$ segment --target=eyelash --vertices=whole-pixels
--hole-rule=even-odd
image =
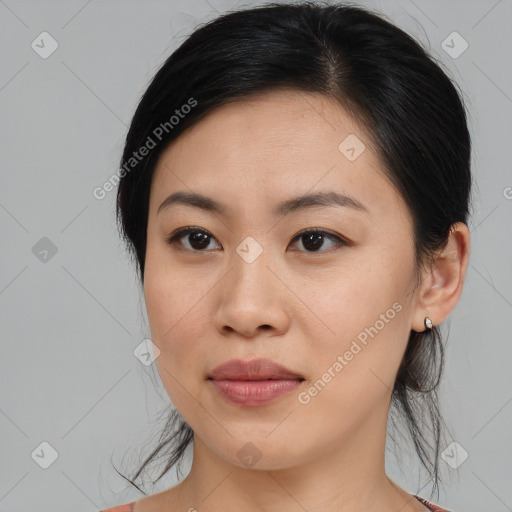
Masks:
[[[337,246],[330,248],[331,250],[339,247],[350,245],[350,242],[340,236],[322,229],[309,228],[298,233],[290,240],[290,243],[300,240],[303,237],[310,234],[318,234],[325,235],[324,237],[335,241]],[[205,229],[194,227],[187,227],[178,230],[166,239],[167,243],[170,245],[174,245],[183,237],[192,233],[202,233],[211,238],[215,239],[212,233]],[[330,253],[330,250],[321,251],[298,251],[301,252],[312,254]],[[211,252],[211,250],[199,250],[181,249],[183,250],[195,253]]]

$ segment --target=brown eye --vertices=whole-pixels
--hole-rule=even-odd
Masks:
[[[205,249],[209,246],[210,242],[214,239],[212,234],[204,229],[192,227],[188,227],[178,231],[168,238],[167,242],[172,245],[179,241],[182,246],[187,250],[195,252],[206,252]],[[183,239],[187,242],[189,247],[180,240]]]
[[[342,246],[347,244],[341,237],[325,231],[325,230],[312,229],[299,232],[292,240],[293,243],[298,240],[302,241],[302,245],[306,250],[306,252],[326,252],[318,249],[325,249],[325,240],[334,240],[334,244],[329,248]]]
[[[167,239],[167,243],[174,245],[179,242],[182,249],[194,252],[207,252],[216,248],[208,248],[211,242],[215,239],[211,233],[205,229],[194,227],[187,227],[177,231]],[[327,245],[327,249],[348,245],[348,242],[339,236],[324,230],[316,229],[309,229],[299,233],[290,241],[293,243],[301,240],[303,249],[301,252],[318,253],[327,252],[325,249],[326,241],[331,241],[331,246]]]

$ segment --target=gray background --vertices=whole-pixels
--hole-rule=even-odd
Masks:
[[[1,379],[0,384],[0,511],[91,511],[141,498],[112,468],[110,457],[121,471],[124,454],[133,454],[124,463],[137,463],[133,449],[160,434],[159,413],[169,402],[153,368],[143,365],[132,352],[150,333],[132,267],[117,236],[114,215],[115,191],[98,201],[91,193],[116,171],[130,116],[155,70],[195,25],[238,5],[257,5],[223,0],[161,1],[0,1],[1,58],[0,85],[2,163],[0,197],[0,219],[3,247],[0,256]],[[442,407],[456,440],[470,455],[456,472],[442,461],[447,488],[437,502],[458,512],[512,511],[511,466],[512,399],[511,372],[512,291],[510,219],[512,214],[511,131],[511,0],[453,1],[362,1],[388,15],[396,24],[427,45],[464,90],[474,144],[473,167],[476,182],[473,201],[471,261],[462,298],[443,329],[448,338],[446,371],[441,389]],[[391,459],[388,474],[409,491],[428,496],[430,486],[410,469],[399,470]],[[441,43],[455,30],[470,44],[467,50],[455,59],[446,53]],[[45,30],[58,42],[58,49],[44,60],[30,45]],[[41,442],[51,445],[59,457],[45,470],[37,463],[52,453]],[[157,492],[175,483],[173,473],[148,492]],[[49,245],[48,238],[58,251],[54,254],[37,253]]]

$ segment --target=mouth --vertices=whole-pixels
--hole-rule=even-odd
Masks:
[[[206,380],[211,382],[217,393],[230,404],[246,407],[264,406],[299,387],[305,379],[303,376],[272,361],[263,359],[257,359],[247,362],[240,360],[231,360],[215,368],[208,376]]]
[[[256,381],[283,380],[305,380],[303,376],[279,364],[267,359],[256,359],[249,361],[244,361],[240,359],[232,359],[216,367],[207,377],[208,380]]]

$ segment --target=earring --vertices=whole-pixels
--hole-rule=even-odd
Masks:
[[[426,318],[425,316],[424,322],[426,329],[432,329],[433,325],[432,320],[427,316]]]

